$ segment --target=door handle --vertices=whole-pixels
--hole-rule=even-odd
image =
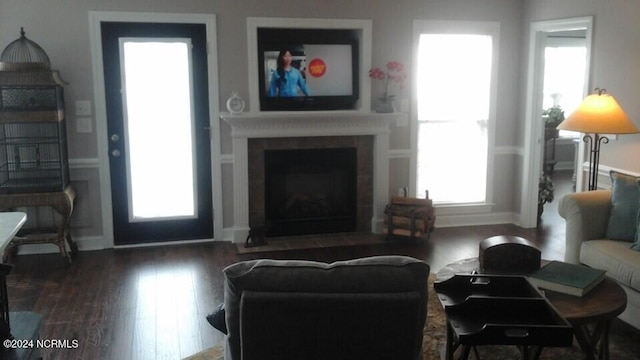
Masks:
[[[118,157],[122,154],[121,153],[118,149],[116,149],[111,152],[111,153],[113,157]]]
[[[115,143],[119,141],[120,140],[120,136],[117,134],[112,134],[110,138],[111,141]]]

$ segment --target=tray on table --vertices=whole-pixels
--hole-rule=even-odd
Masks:
[[[497,275],[463,275],[459,274],[447,280],[434,282],[434,287],[447,316],[449,328],[458,343],[464,345],[522,345],[544,347],[557,347],[572,346],[573,329],[536,287],[531,284],[525,276]]]

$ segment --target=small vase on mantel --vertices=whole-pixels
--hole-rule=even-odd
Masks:
[[[395,109],[393,104],[393,100],[383,98],[379,100],[378,104],[376,106],[375,111],[378,113],[394,113]]]

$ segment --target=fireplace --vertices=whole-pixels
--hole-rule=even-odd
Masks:
[[[402,113],[386,114],[378,114],[366,112],[315,112],[311,113],[287,112],[276,113],[245,113],[238,115],[221,114],[221,118],[229,125],[231,130],[233,154],[233,192],[231,201],[233,208],[232,226],[227,229],[233,242],[245,242],[250,227],[265,224],[265,189],[264,152],[270,150],[328,148],[339,148],[356,147],[357,157],[356,194],[356,231],[380,233],[382,228],[383,212],[389,198],[389,142],[390,124],[406,120],[407,115]]]
[[[357,207],[357,149],[352,148],[328,148],[269,150],[265,152],[265,215],[267,227],[267,236],[280,236],[345,232],[356,231]]]
[[[319,137],[269,138],[250,139],[248,143],[249,181],[249,223],[251,227],[266,225],[270,230],[266,236],[281,236],[345,232],[371,232],[371,221],[373,214],[373,136],[323,136]]]

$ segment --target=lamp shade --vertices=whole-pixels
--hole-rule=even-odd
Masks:
[[[573,113],[557,126],[557,129],[573,131],[585,133],[610,134],[628,134],[640,132],[633,122],[629,118],[611,94],[600,92],[588,96]]]

